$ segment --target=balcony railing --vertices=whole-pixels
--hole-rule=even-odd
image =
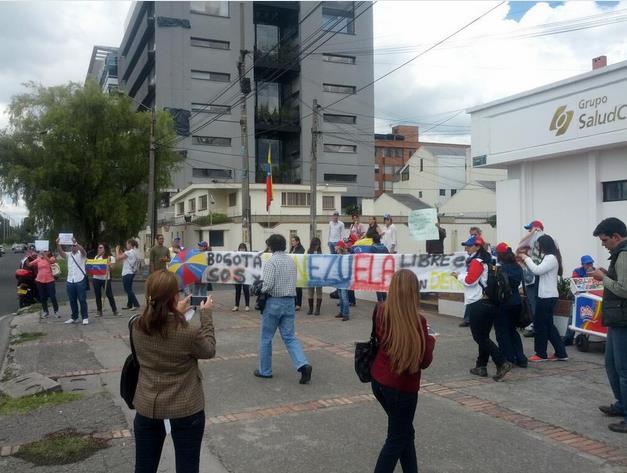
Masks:
[[[299,70],[300,64],[298,59],[299,55],[299,46],[295,43],[290,43],[270,51],[266,51],[255,49],[254,55],[255,61],[255,66],[260,67],[273,68],[282,68],[292,70]]]
[[[256,123],[261,125],[274,126],[299,127],[300,117],[299,109],[294,106],[284,106],[279,109],[274,109],[271,111],[266,107],[258,107],[256,110]]]

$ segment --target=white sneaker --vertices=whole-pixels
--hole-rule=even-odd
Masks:
[[[130,309],[128,309],[132,312],[134,312],[139,310],[139,307],[133,307]]]
[[[250,311],[250,307],[248,306],[246,306],[244,310],[247,312]]]
[[[67,320],[63,323],[66,324],[70,324],[79,323],[78,319],[73,319],[71,318]]]
[[[83,319],[82,322],[83,325],[88,325],[89,323],[89,319]]]
[[[232,309],[233,312],[235,312],[239,311],[239,307],[238,306],[234,306]]]

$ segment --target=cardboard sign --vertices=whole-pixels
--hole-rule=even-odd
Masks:
[[[69,245],[69,246],[73,245],[73,233],[60,233],[59,236],[59,244],[62,245]]]
[[[439,240],[439,232],[436,226],[437,220],[437,210],[433,208],[430,209],[416,210],[412,211],[409,216],[408,222],[411,238],[417,241],[432,240]]]
[[[49,241],[47,240],[35,240],[35,250],[39,252],[40,251],[49,251]]]

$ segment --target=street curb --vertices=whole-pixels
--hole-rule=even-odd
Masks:
[[[0,316],[0,375],[4,374],[6,356],[8,351],[10,338],[10,328],[13,317],[17,314],[12,313]]]

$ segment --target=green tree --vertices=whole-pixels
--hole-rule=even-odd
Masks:
[[[134,113],[131,100],[126,96],[104,94],[96,82],[87,82],[84,86],[74,83],[61,86],[45,87],[31,82],[26,85],[27,93],[13,97],[9,110],[10,126],[0,133],[0,184],[5,192],[24,198],[34,225],[39,231],[53,240],[60,230],[71,231],[82,241],[94,245],[100,240],[118,242],[135,235],[145,226],[147,207],[148,152],[151,116],[149,112]],[[167,145],[175,136],[173,122],[168,112],[157,113],[156,138],[158,144],[156,155],[156,186],[161,189],[170,185],[170,176],[178,167],[182,157]]]

